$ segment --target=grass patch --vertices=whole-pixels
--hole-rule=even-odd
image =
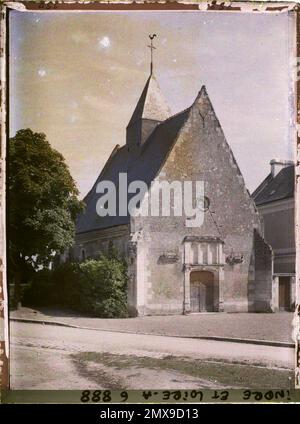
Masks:
[[[130,355],[121,355],[107,353],[85,352],[71,355],[73,360],[80,367],[83,373],[89,363],[93,363],[103,366],[107,369],[112,368],[115,370],[120,370],[120,380],[113,384],[114,388],[125,388],[121,381],[122,369],[138,368],[162,370],[179,372],[185,375],[191,376],[207,380],[213,383],[225,385],[225,387],[267,389],[289,389],[294,387],[294,374],[292,370],[286,369],[272,369],[245,363],[231,363],[213,359],[211,360],[196,360],[184,357],[179,357],[168,355],[161,358],[141,357]],[[109,376],[103,379],[109,381]],[[104,384],[102,379],[101,385]]]

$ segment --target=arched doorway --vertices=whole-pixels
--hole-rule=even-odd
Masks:
[[[190,274],[190,294],[191,312],[212,312],[214,309],[213,293],[214,277],[213,273],[208,271],[192,271]]]

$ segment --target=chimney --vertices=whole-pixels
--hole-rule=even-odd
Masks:
[[[273,178],[284,168],[289,166],[294,165],[294,162],[290,160],[273,159],[270,161],[271,169],[271,174]]]

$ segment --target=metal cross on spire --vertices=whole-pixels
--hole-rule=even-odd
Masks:
[[[151,54],[150,72],[150,75],[152,75],[153,71],[153,50],[157,48],[153,46],[153,39],[158,36],[156,34],[152,34],[152,36],[150,33],[149,37],[151,41],[150,40],[150,45],[147,46],[150,48]]]

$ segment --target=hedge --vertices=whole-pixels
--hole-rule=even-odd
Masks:
[[[89,259],[80,263],[66,263],[59,266],[53,270],[41,270],[34,275],[29,288],[24,295],[23,304],[29,306],[51,306],[58,305],[99,317],[113,318],[114,317],[127,317],[127,271],[125,262],[115,257],[110,258],[103,256],[99,259]]]

